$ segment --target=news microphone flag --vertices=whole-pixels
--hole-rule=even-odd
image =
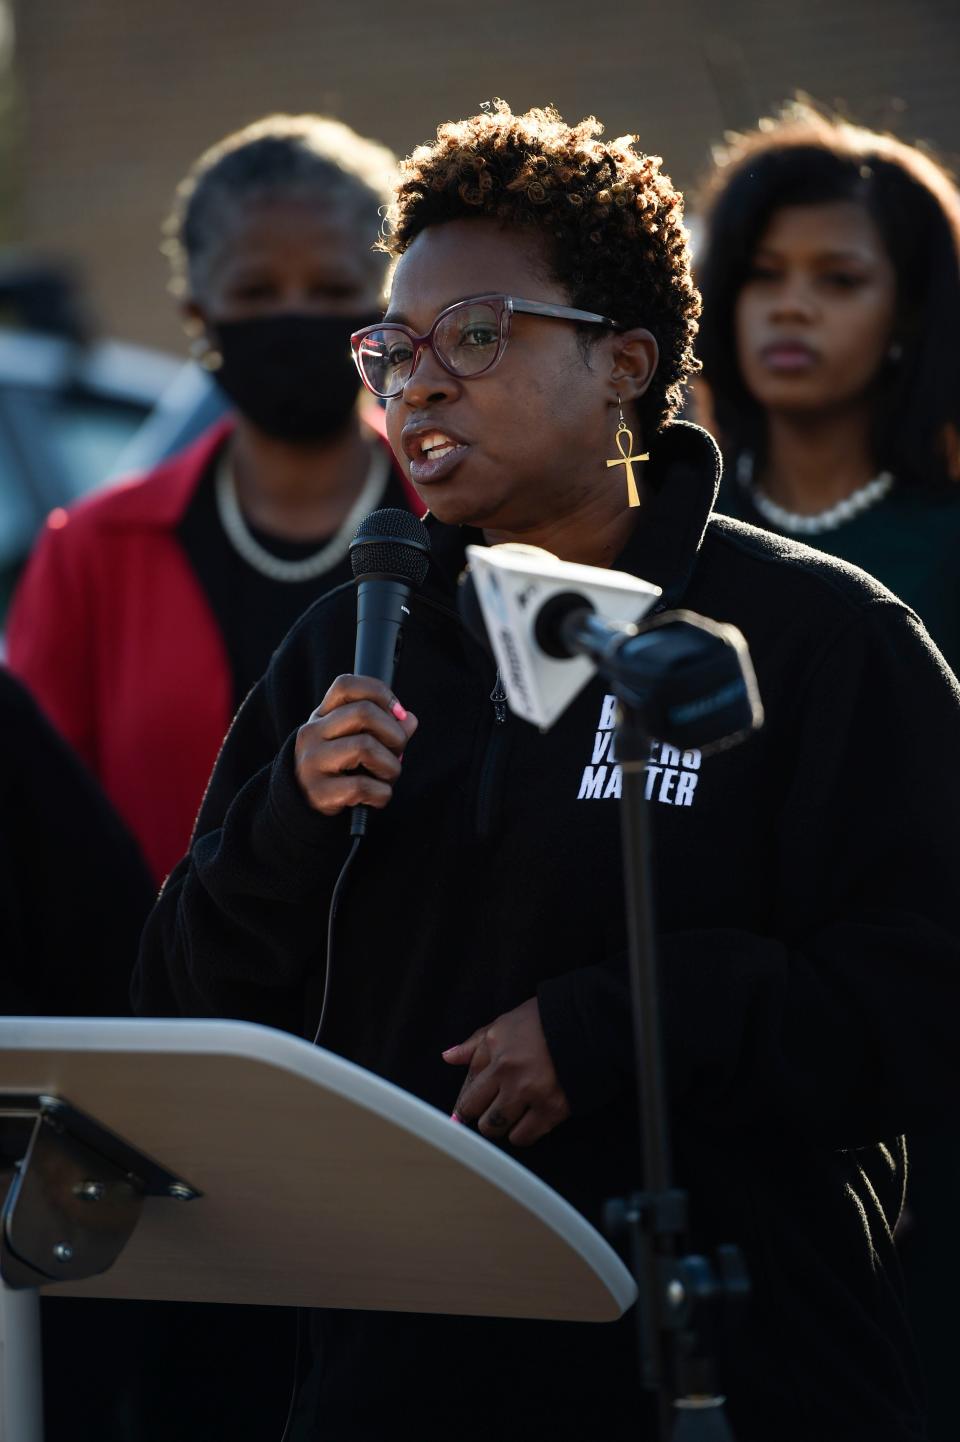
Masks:
[[[576,591],[606,620],[617,625],[635,625],[649,613],[661,595],[661,588],[622,572],[564,562],[544,549],[508,542],[494,547],[467,546],[467,554],[471,575],[489,639],[511,711],[546,731],[596,672],[595,664],[581,655],[562,659],[549,656],[537,642],[533,629],[544,605],[557,595]]]

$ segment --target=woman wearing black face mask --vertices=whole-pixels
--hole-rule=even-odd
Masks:
[[[144,478],[114,488],[51,518],[21,584],[10,618],[9,661],[93,770],[137,837],[159,881],[186,848],[203,789],[230,718],[292,623],[318,596],[350,578],[347,544],[363,516],[380,505],[415,505],[377,428],[378,408],[361,413],[348,337],[380,314],[386,259],[372,249],[395,157],[333,120],[275,115],[227,138],[200,157],[180,187],[168,228],[168,250],[194,352],[229,396],[235,412],[186,451]]]

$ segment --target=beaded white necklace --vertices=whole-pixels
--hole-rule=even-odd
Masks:
[[[285,559],[274,555],[259,543],[249,530],[237,498],[235,478],[226,451],[218,464],[215,480],[215,494],[218,516],[225,535],[237,554],[256,571],[271,580],[283,583],[296,583],[315,579],[333,569],[345,556],[359,524],[378,504],[386,488],[390,466],[389,456],[383,446],[376,444],[372,447],[370,464],[364,484],[355,502],[334,535],[317,552],[298,560]]]
[[[753,455],[745,451],[738,458],[736,468],[737,481],[748,493],[757,512],[775,528],[792,535],[805,536],[821,534],[836,529],[875,505],[885,497],[893,487],[895,478],[891,472],[884,471],[853,493],[826,510],[810,515],[805,515],[790,511],[771,500],[753,481]]]

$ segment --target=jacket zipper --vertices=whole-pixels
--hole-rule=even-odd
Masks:
[[[502,683],[501,673],[498,668],[494,686],[489,698],[493,704],[495,723],[502,724],[506,723],[506,693]]]
[[[476,815],[476,828],[478,839],[487,840],[493,831],[500,807],[503,768],[505,760],[505,749],[508,738],[506,695],[499,670],[490,697],[493,707],[493,718],[490,722],[486,746],[478,783]]]

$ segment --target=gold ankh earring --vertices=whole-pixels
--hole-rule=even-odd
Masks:
[[[619,422],[615,438],[620,455],[619,459],[610,459],[606,461],[607,468],[624,465],[627,482],[627,498],[629,508],[639,507],[641,503],[639,492],[633,469],[634,465],[649,459],[649,453],[633,455],[633,432],[627,427],[622,407],[622,403],[618,396]]]

